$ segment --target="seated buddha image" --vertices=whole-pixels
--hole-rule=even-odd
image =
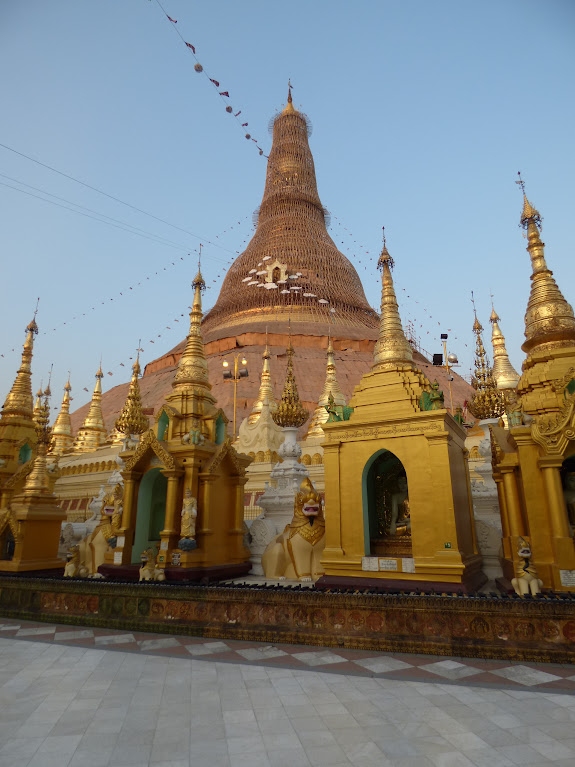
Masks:
[[[389,536],[395,537],[411,535],[411,528],[410,509],[409,504],[407,486],[407,480],[405,476],[399,476],[397,480],[396,490],[391,494],[391,511],[388,532]]]

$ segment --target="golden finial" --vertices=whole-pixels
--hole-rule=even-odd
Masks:
[[[211,390],[208,375],[208,369],[201,331],[201,324],[203,316],[201,295],[205,290],[206,286],[201,273],[201,244],[200,247],[200,257],[198,263],[198,272],[192,283],[194,290],[194,295],[190,317],[190,328],[185,347],[178,364],[178,368],[172,386],[175,391],[187,390],[191,387],[200,387],[205,390]]]
[[[141,434],[149,429],[149,421],[143,411],[140,391],[138,379],[141,371],[139,360],[139,350],[135,362],[132,368],[133,372],[128,394],[125,403],[119,416],[115,423],[115,427],[117,431],[128,436]]]
[[[498,390],[489,363],[482,339],[483,328],[477,317],[476,309],[472,290],[472,301],[475,319],[473,326],[473,330],[476,336],[475,372],[472,383],[475,393],[468,404],[468,408],[472,415],[480,420],[500,417],[504,411],[504,402],[502,394]]]
[[[317,436],[323,436],[322,424],[328,420],[329,414],[325,407],[329,402],[333,406],[345,406],[346,402],[336,377],[335,356],[330,334],[328,334],[326,376],[323,389],[313,414],[309,429],[307,433],[306,437]]]
[[[68,377],[64,389],[64,393],[60,411],[53,426],[52,431],[51,452],[56,455],[61,455],[72,447],[74,441],[72,433],[71,419],[69,412],[71,399],[70,394],[72,388],[70,382],[70,371],[68,371]]]
[[[523,351],[528,352],[536,346],[544,344],[547,348],[550,344],[563,346],[567,342],[575,342],[575,317],[573,309],[564,297],[546,263],[544,251],[545,245],[540,239],[541,218],[539,214],[528,202],[525,196],[524,183],[521,177],[517,183],[521,186],[524,197],[524,206],[521,221],[523,227],[527,229],[528,249],[532,265],[531,288],[525,318],[525,341],[522,346]]]
[[[95,449],[104,443],[107,438],[107,433],[104,422],[101,405],[102,393],[101,381],[103,377],[102,364],[100,360],[100,365],[96,375],[96,382],[89,408],[88,413],[82,425],[79,429],[75,439],[74,448],[79,451],[90,451]]]
[[[290,341],[287,351],[288,357],[287,372],[283,390],[281,400],[276,411],[272,414],[272,418],[277,425],[281,427],[287,427],[298,428],[304,424],[309,417],[309,413],[303,406],[300,400],[293,370],[293,361],[294,351],[291,341],[291,334]]]
[[[43,385],[42,381],[36,395],[36,399],[34,404],[33,415],[33,419],[36,424],[38,423],[38,418],[42,408]]]
[[[23,417],[32,420],[34,403],[32,394],[31,373],[31,363],[33,352],[34,336],[38,334],[38,327],[36,323],[37,304],[33,319],[26,327],[26,338],[23,347],[21,364],[11,389],[6,398],[2,411],[2,419],[13,417]]]
[[[394,262],[387,248],[384,227],[383,230],[383,246],[378,262],[378,268],[382,270],[382,282],[381,309],[379,335],[375,345],[373,369],[386,369],[409,366],[413,368],[413,356],[411,347],[405,336],[401,322],[391,272]]]
[[[522,190],[524,203],[520,223],[523,228],[528,229],[529,225],[530,221],[540,230],[542,227],[542,219],[539,213],[531,204],[526,197],[525,188],[525,183],[521,176],[521,172],[518,172],[518,179],[516,182]]]
[[[288,80],[288,97],[286,106],[283,111],[283,113],[288,113],[296,111],[293,105],[292,96],[292,87],[291,80]]]
[[[495,310],[492,299],[492,309],[490,320],[492,328],[493,366],[492,371],[493,377],[499,390],[515,389],[519,381],[519,375],[515,370],[510,362],[506,346],[505,339],[500,329],[499,324],[500,319]]]

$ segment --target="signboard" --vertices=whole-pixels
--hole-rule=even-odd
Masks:
[[[379,571],[398,571],[398,563],[396,559],[383,558],[379,558]]]
[[[566,587],[575,587],[575,570],[560,570],[560,574],[561,584]]]
[[[379,571],[378,561],[378,557],[362,557],[362,571]]]
[[[415,573],[415,569],[414,558],[402,558],[402,572],[409,573]]]

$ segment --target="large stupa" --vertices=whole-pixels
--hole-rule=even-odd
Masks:
[[[202,329],[210,377],[216,398],[231,420],[233,416],[233,386],[222,377],[222,362],[238,351],[247,360],[249,373],[237,386],[237,424],[248,415],[258,395],[263,352],[267,342],[272,386],[277,396],[281,390],[286,364],[286,352],[290,339],[295,351],[294,367],[303,405],[312,412],[322,391],[326,367],[326,352],[330,336],[341,390],[348,399],[364,372],[370,368],[378,329],[379,316],[367,302],[360,279],[353,265],[337,248],[327,231],[328,214],[322,205],[318,192],[313,159],[309,145],[310,123],[306,115],[294,107],[290,88],[286,107],[273,119],[273,142],[268,161],[263,199],[257,213],[257,228],[245,251],[234,261],[225,278],[216,303],[203,320]],[[176,366],[185,345],[184,339],[179,345],[146,366],[141,383],[143,405],[151,413],[157,409],[170,389]],[[111,427],[126,398],[128,383],[103,394],[102,407],[105,423]],[[431,379],[437,378],[447,390],[444,369],[435,367],[417,354],[417,363]],[[457,379],[453,387],[454,400],[459,404],[469,397],[470,388],[462,379]],[[89,407],[85,405],[72,416],[75,429],[80,425]]]

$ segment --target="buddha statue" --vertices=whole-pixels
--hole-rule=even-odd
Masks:
[[[196,531],[197,509],[197,500],[192,495],[191,488],[186,488],[184,495],[183,505],[181,515],[181,523],[180,528],[181,538],[178,543],[178,548],[184,551],[190,551],[196,548],[197,544],[195,540]]]
[[[391,495],[391,515],[389,529],[389,536],[403,536],[410,535],[411,531],[411,525],[409,504],[407,486],[407,480],[405,476],[400,476],[397,481],[397,490]]]

